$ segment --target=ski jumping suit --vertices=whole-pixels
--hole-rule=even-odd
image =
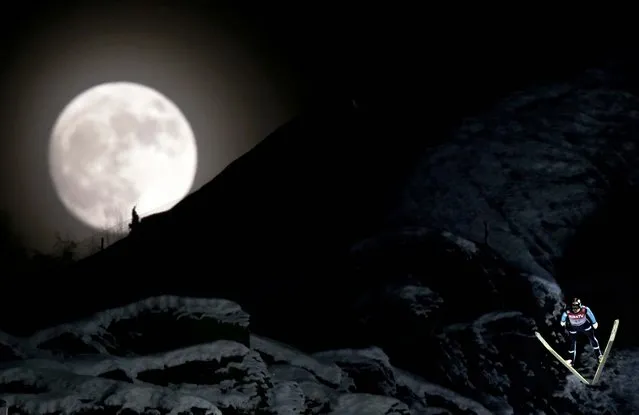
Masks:
[[[575,312],[571,310],[564,311],[561,317],[562,323],[565,323],[567,318],[569,322],[568,327],[570,347],[569,352],[569,359],[576,360],[577,333],[584,333],[588,337],[589,341],[595,352],[599,356],[602,354],[600,350],[599,343],[594,334],[593,324],[597,323],[595,317],[590,308],[586,306],[582,306],[579,311]]]

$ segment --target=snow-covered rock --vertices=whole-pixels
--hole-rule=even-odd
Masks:
[[[336,402],[338,395],[348,389],[348,384],[344,385],[349,379],[338,366],[331,362],[323,362],[294,348],[264,337],[251,335],[251,348],[260,354],[263,359],[268,365],[274,387],[270,392],[271,402],[277,414],[289,414],[296,413],[319,414],[325,413]],[[293,412],[300,407],[307,408],[301,412]]]
[[[311,357],[306,355],[292,347],[280,343],[273,340],[254,335],[250,336],[251,348],[259,353],[268,364],[273,364],[284,363],[291,366],[303,369],[307,371],[320,381],[332,387],[338,387],[342,382],[343,373],[338,366],[332,363],[321,363],[317,360]]]
[[[353,382],[351,390],[356,390],[361,393],[365,393],[389,396],[396,396],[396,387],[393,369],[386,354],[379,348],[370,348],[356,350],[350,349],[320,352],[312,356],[319,360],[334,363],[342,369],[349,377]]]
[[[631,408],[636,404],[630,379],[637,359],[636,354],[627,353],[611,361],[600,389],[588,388],[566,376],[564,382],[555,360],[541,349],[524,328],[532,324],[522,311],[506,310],[486,313],[467,321],[446,323],[432,337],[431,352],[424,361],[414,360],[417,365],[429,359],[431,372],[420,377],[409,368],[399,369],[393,358],[379,347],[322,351],[311,354],[259,335],[251,334],[247,345],[232,339],[214,339],[203,343],[200,338],[182,337],[183,345],[172,350],[140,354],[121,349],[121,356],[96,347],[94,353],[62,353],[38,348],[43,333],[60,332],[60,327],[36,333],[33,338],[20,339],[7,335],[3,336],[4,343],[21,353],[18,358],[0,362],[0,403],[26,414],[62,414],[111,413],[152,414],[320,415],[329,414],[347,415],[500,414],[535,413],[541,408],[548,413],[596,413],[590,409]],[[85,320],[63,326],[76,335],[97,332],[86,328],[100,327],[109,312],[120,313],[120,308],[96,314],[96,321]],[[119,335],[127,339],[137,329],[134,320],[126,331],[109,331],[111,344],[122,344]],[[415,290],[424,296],[398,295],[401,301],[446,299],[434,295],[428,290]],[[173,313],[176,319],[191,309],[190,299],[180,299]],[[421,307],[404,307],[403,311],[413,313],[415,318],[429,320]],[[89,337],[87,344],[103,345],[99,336]],[[409,290],[384,290],[394,294],[414,292]],[[146,320],[140,319],[138,330],[143,333]],[[216,307],[222,302],[210,301]]]
[[[399,400],[407,405],[411,414],[471,413],[481,415],[488,415],[493,413],[476,401],[444,387],[431,383],[420,377],[392,366],[388,357],[381,349],[373,347],[364,349],[349,349],[335,350],[316,353],[312,356],[321,361],[335,362],[339,367],[343,369],[351,381],[351,389],[361,396],[388,396]]]
[[[456,409],[453,397],[468,401],[459,408],[482,408],[479,404],[444,388],[430,387],[393,367],[387,355],[380,348],[333,350],[309,355],[295,348],[258,335],[250,335],[250,347],[232,339],[212,339],[207,342],[195,337],[181,337],[181,346],[168,351],[140,353],[140,349],[121,347],[133,332],[145,333],[146,319],[127,321],[127,330],[112,330],[121,315],[133,316],[142,305],[165,304],[156,297],[127,306],[98,313],[92,318],[44,330],[24,339],[3,335],[3,344],[20,351],[18,356],[0,363],[0,403],[26,414],[68,414],[95,413],[170,414],[184,413],[195,414],[278,415],[364,414],[415,415]],[[182,316],[193,316],[195,310],[209,316],[221,308],[233,310],[231,315],[243,315],[233,303],[218,300],[200,301],[196,308],[192,299],[172,297],[170,315],[179,321]],[[77,353],[77,349],[64,350],[64,343],[59,343],[60,349],[40,348],[44,339],[56,338],[65,332],[93,347],[93,353]],[[234,331],[226,331],[230,338]]]
[[[145,389],[147,394],[171,394],[181,397],[197,397],[222,410],[245,414],[259,413],[269,407],[268,396],[271,385],[269,373],[259,355],[241,344],[230,341],[218,341],[210,344],[194,346],[157,355],[127,358],[103,355],[89,356],[71,360],[58,361],[39,359],[11,362],[0,367],[0,378],[5,394],[9,392],[40,396],[44,394],[57,393],[78,394],[81,399],[86,386],[78,386],[79,389],[65,389],[69,379],[77,386],[78,382],[85,383],[94,378],[112,381],[105,383],[97,380],[96,388],[108,389],[113,388],[130,390],[131,395]],[[123,383],[146,386],[139,389],[126,389]],[[3,396],[7,403],[19,398],[10,394]],[[46,405],[63,405],[50,402]]]
[[[538,388],[540,380],[545,379],[547,385],[553,385],[555,373],[544,368],[540,364],[553,358],[546,353],[545,349],[540,348],[538,342],[530,333],[530,328],[534,324],[519,312],[513,311],[486,313],[470,323],[463,323],[447,326],[439,336],[441,346],[439,354],[432,357],[438,364],[440,374],[451,384],[456,385],[457,389],[471,396],[477,396],[494,413],[518,413],[521,409],[512,408],[509,403],[514,395],[526,402],[541,403],[536,401],[542,396]]]
[[[203,344],[154,355],[124,358],[106,356],[86,357],[65,362],[66,366],[76,374],[96,376],[137,383],[143,382],[155,385],[166,386],[189,395],[198,396],[205,399],[223,409],[233,408],[235,412],[250,413],[255,412],[267,406],[266,397],[271,384],[267,367],[258,354],[236,341],[219,340],[211,343]]]
[[[150,298],[118,308],[102,311],[82,321],[64,324],[37,332],[29,338],[27,343],[30,348],[48,351],[57,355],[72,356],[84,354],[103,353],[121,356],[161,352],[188,345],[209,342],[220,339],[235,340],[248,346],[248,333],[249,315],[234,302],[222,299],[211,299],[168,296]]]
[[[393,215],[391,227],[440,227],[467,240],[486,241],[504,258],[524,272],[552,279],[553,265],[564,253],[570,239],[586,218],[596,210],[608,191],[623,183],[637,184],[637,166],[639,159],[639,147],[636,143],[636,126],[639,121],[639,97],[619,88],[619,80],[597,71],[590,71],[579,78],[515,93],[487,112],[465,120],[449,142],[425,151],[404,191],[404,199]]]
[[[287,382],[277,382],[274,386],[271,392],[271,401],[273,405],[274,411],[277,415],[291,415],[300,414],[306,412],[306,399],[305,394],[300,385],[296,382],[289,381]]]
[[[417,414],[470,413],[478,415],[490,415],[493,413],[479,403],[451,390],[435,384],[430,383],[419,377],[402,370],[396,369],[394,370],[397,387],[397,392],[396,397],[401,400],[410,404],[411,414]]]
[[[0,369],[0,384],[2,388],[1,398],[9,409],[30,415],[61,414],[68,415],[94,413],[118,413],[147,414],[154,413],[166,415],[191,414],[222,415],[221,411],[212,403],[196,396],[178,393],[170,389],[142,384],[135,384],[97,377],[79,375],[66,371],[29,366],[28,362],[21,362],[19,366]]]
[[[392,397],[367,394],[345,394],[340,396],[337,405],[330,415],[352,415],[356,414],[379,415],[411,415],[410,411],[406,404]]]
[[[538,347],[530,352],[530,337],[512,328],[534,325],[520,310],[489,312],[467,322],[446,323],[435,337],[439,353],[430,355],[438,372],[430,375],[438,384],[396,368],[383,350],[378,347],[325,351],[309,355],[295,348],[261,336],[248,334],[248,315],[233,302],[172,297],[157,297],[98,313],[91,318],[46,329],[24,340],[3,333],[2,344],[13,352],[0,367],[0,399],[26,413],[77,413],[99,407],[114,411],[129,408],[136,413],[152,408],[159,413],[168,413],[176,407],[192,412],[250,414],[345,414],[512,413],[517,410],[507,403],[512,395],[511,375],[518,382],[522,373],[554,375],[550,369],[527,365],[511,349],[524,350],[528,355],[543,354]],[[442,284],[434,291],[415,278],[409,285],[386,286],[382,294],[394,299],[395,308],[384,308],[385,313],[403,313],[415,328],[435,317],[441,320],[447,292]],[[154,317],[167,327],[204,328],[205,334],[177,336],[175,340],[153,348],[144,345],[166,331],[147,324]],[[532,379],[515,390],[526,390],[533,407],[548,405],[548,401],[534,403],[540,390]],[[481,246],[467,247],[461,252],[467,262],[472,264],[481,253]],[[553,364],[547,356],[539,356],[539,364]],[[483,394],[478,394],[476,385],[482,385]],[[244,342],[237,342],[238,332]],[[492,283],[502,284],[497,277]],[[65,335],[75,341],[64,340]]]
[[[510,402],[530,402],[538,408],[548,409],[549,403],[539,398],[552,391],[562,379],[560,364],[541,347],[533,335],[534,330],[548,331],[556,326],[552,319],[560,301],[559,290],[551,290],[552,283],[542,278],[535,278],[509,265],[484,243],[470,241],[449,232],[419,228],[410,228],[382,234],[363,241],[354,247],[353,254],[361,271],[370,280],[380,281],[381,285],[368,287],[357,306],[361,326],[372,344],[382,348],[394,365],[425,377],[429,382],[441,385],[471,399],[494,413],[516,413],[526,408],[511,406]],[[353,373],[344,364],[335,362],[348,373]],[[536,295],[543,291],[543,304]],[[366,367],[359,362],[360,371]],[[544,379],[542,387],[538,381]]]

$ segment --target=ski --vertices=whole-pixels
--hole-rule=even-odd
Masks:
[[[546,341],[538,332],[535,332],[535,335],[548,351],[556,358],[567,368],[583,383],[590,386],[590,382],[586,379],[560,356]]]
[[[610,352],[613,343],[615,339],[619,323],[619,319],[615,319],[612,330],[608,341],[604,351],[602,360],[599,364],[591,384],[593,385],[597,383],[601,376],[603,368],[606,362]]]

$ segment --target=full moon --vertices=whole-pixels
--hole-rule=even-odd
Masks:
[[[197,168],[197,149],[194,134],[187,120],[178,107],[164,95],[146,86],[125,82],[117,82],[97,85],[85,91],[72,100],[62,111],[52,129],[49,148],[49,164],[51,177],[58,195],[65,207],[78,219],[95,229],[106,230],[120,227],[128,222],[134,206],[141,217],[169,209],[179,202],[190,191]]]

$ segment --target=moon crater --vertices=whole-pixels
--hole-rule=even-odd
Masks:
[[[106,229],[121,226],[127,220],[131,208],[136,204],[141,215],[169,209],[185,196],[191,188],[197,167],[197,152],[195,139],[189,123],[177,106],[159,92],[145,86],[129,83],[110,83],[96,86],[77,96],[63,109],[52,130],[49,149],[50,172],[54,186],[63,204],[76,218],[95,229]]]

